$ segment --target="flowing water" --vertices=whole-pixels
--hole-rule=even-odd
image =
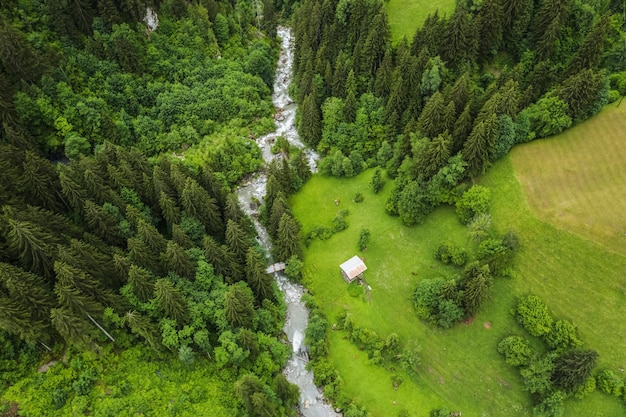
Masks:
[[[305,369],[308,358],[307,348],[304,344],[304,336],[308,321],[308,311],[300,298],[306,290],[303,286],[290,282],[282,272],[273,273],[278,286],[284,295],[287,308],[287,316],[284,330],[292,346],[293,352],[284,370],[287,379],[300,388],[300,413],[306,417],[340,417],[325,400],[322,393],[313,383],[313,373]],[[282,136],[295,146],[304,149],[304,145],[299,139],[295,125],[296,106],[290,96],[288,90],[291,79],[293,60],[293,42],[290,28],[278,27],[278,34],[282,40],[281,50],[274,82],[273,102],[276,109],[276,131],[258,139],[257,142],[262,150],[264,160],[267,164],[277,157],[271,153],[271,147],[278,136]],[[252,216],[262,245],[266,251],[268,263],[272,262],[270,255],[271,243],[265,228],[256,220],[257,208],[255,200],[262,201],[267,181],[266,172],[260,172],[257,176],[244,184],[237,192],[240,201],[247,214]],[[316,171],[317,154],[308,148],[306,152],[312,171]],[[287,261],[281,259],[275,261]]]

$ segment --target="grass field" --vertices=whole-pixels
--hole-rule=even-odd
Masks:
[[[626,255],[626,143],[624,136],[626,129],[626,105],[618,107],[614,104],[595,117],[555,137],[540,140],[514,148],[512,158],[516,174],[522,186],[529,205],[536,216],[549,222],[560,228],[573,232],[599,243],[615,252]],[[584,153],[581,149],[590,150]]]
[[[433,13],[438,10],[440,16],[449,15],[453,12],[455,5],[455,0],[389,0],[385,2],[385,6],[389,19],[392,36],[394,43],[406,36],[410,42],[417,28],[421,26],[429,14]]]
[[[531,416],[531,398],[522,391],[517,371],[505,364],[496,351],[497,342],[508,334],[521,332],[509,313],[518,295],[532,291],[545,299],[555,317],[573,320],[587,346],[600,352],[600,366],[615,369],[626,364],[623,352],[623,336],[626,332],[626,284],[623,272],[626,268],[626,258],[615,253],[608,253],[600,246],[579,236],[556,228],[536,218],[526,204],[510,160],[508,157],[494,166],[483,182],[492,188],[494,225],[502,231],[512,229],[520,236],[522,245],[518,256],[515,280],[497,280],[490,299],[471,325],[461,324],[449,330],[439,330],[416,320],[409,297],[420,279],[452,275],[455,271],[435,262],[432,253],[437,244],[446,238],[465,244],[465,232],[450,207],[441,208],[429,216],[425,224],[412,228],[403,227],[398,220],[384,214],[384,203],[391,184],[378,197],[371,193],[368,186],[372,170],[352,179],[314,177],[292,201],[294,212],[307,232],[315,224],[329,224],[339,209],[349,209],[349,228],[326,241],[315,241],[306,252],[306,285],[314,294],[332,322],[342,309],[346,309],[357,325],[374,329],[382,338],[395,331],[404,343],[415,340],[422,346],[422,364],[419,378],[410,379],[407,375],[397,391],[392,388],[392,373],[369,363],[366,355],[347,341],[343,332],[331,332],[331,359],[343,378],[347,394],[359,399],[375,417],[395,417],[400,409],[405,408],[414,416],[427,416],[429,410],[445,404],[470,416]],[[359,233],[364,226],[371,230],[371,244],[363,255],[368,268],[366,279],[372,287],[371,300],[350,296],[340,275],[338,265],[358,252],[356,247]],[[582,401],[568,401],[566,415],[617,417],[626,414],[626,407],[618,400],[598,393]],[[365,201],[359,204],[351,201],[357,191],[365,194]],[[340,199],[340,206],[333,205],[334,199]],[[491,329],[484,328],[485,322],[491,322]]]

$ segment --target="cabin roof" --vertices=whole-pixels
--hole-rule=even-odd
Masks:
[[[351,280],[364,272],[367,268],[363,261],[359,258],[360,257],[356,255],[351,258],[340,265],[341,269],[347,277]]]

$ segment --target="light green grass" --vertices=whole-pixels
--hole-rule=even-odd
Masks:
[[[533,213],[560,228],[579,234],[621,254],[626,255],[626,151],[624,136],[626,129],[626,105],[618,107],[613,103],[597,116],[557,136],[536,141],[516,147],[512,153],[514,167]]]
[[[452,14],[455,6],[455,0],[390,0],[385,2],[385,6],[389,19],[390,26],[394,43],[406,36],[410,42],[415,32],[422,24],[428,16],[438,10],[441,17]]]
[[[395,417],[401,408],[407,408],[413,416],[427,416],[429,410],[444,404],[472,416],[531,416],[531,397],[523,392],[517,370],[505,364],[496,351],[497,342],[507,335],[521,331],[509,313],[518,295],[532,291],[542,297],[550,307],[555,317],[573,320],[587,346],[600,352],[600,366],[614,368],[626,366],[621,335],[626,334],[626,286],[623,273],[626,268],[626,258],[615,254],[608,254],[598,245],[536,219],[526,205],[521,189],[514,175],[510,159],[506,158],[495,166],[482,181],[493,190],[493,223],[502,231],[514,229],[520,237],[522,245],[518,256],[515,280],[497,280],[490,299],[471,324],[460,324],[449,330],[436,329],[417,320],[410,302],[411,293],[420,279],[452,275],[454,270],[437,263],[431,255],[439,241],[450,239],[459,243],[466,243],[465,229],[459,224],[452,208],[444,207],[431,214],[423,225],[409,229],[384,213],[384,203],[391,186],[389,182],[381,195],[373,196],[368,186],[372,170],[352,179],[314,177],[292,201],[294,213],[302,223],[305,233],[315,224],[329,224],[339,209],[349,209],[349,228],[326,241],[315,241],[305,253],[306,284],[315,296],[332,323],[341,309],[346,309],[358,326],[371,328],[384,337],[394,331],[403,341],[418,340],[422,347],[422,364],[419,377],[412,380],[404,374],[404,382],[396,392],[392,389],[391,372],[369,363],[365,354],[346,341],[344,332],[331,332],[331,360],[339,371],[347,394],[360,400],[375,417]],[[338,265],[355,254],[363,255],[368,268],[366,278],[372,289],[370,302],[361,297],[351,297],[340,275]],[[568,415],[624,416],[626,408],[619,400],[598,393],[583,401],[568,401]],[[356,247],[361,227],[371,229],[371,242],[367,252],[360,254]],[[365,202],[358,204],[350,201],[359,190],[365,195]],[[340,199],[340,206],[333,205],[334,199]],[[491,322],[491,329],[484,328],[485,322]]]

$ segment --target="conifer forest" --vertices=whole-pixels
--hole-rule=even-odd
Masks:
[[[626,42],[623,0],[457,0],[448,14],[434,10],[423,23],[415,23],[414,37],[393,39],[383,0],[2,0],[0,18],[0,416],[236,416],[251,417],[308,416],[298,388],[282,371],[293,350],[283,331],[287,309],[283,294],[267,270],[268,260],[255,224],[258,220],[268,232],[274,261],[287,261],[287,277],[306,286],[307,248],[313,240],[326,240],[348,227],[348,212],[339,212],[331,228],[304,229],[289,204],[313,175],[347,179],[375,169],[371,187],[377,195],[387,178],[391,189],[381,216],[397,216],[402,227],[419,227],[438,206],[456,206],[460,221],[481,244],[478,257],[448,242],[434,254],[437,260],[465,268],[457,283],[423,280],[411,296],[419,318],[440,332],[479,312],[494,277],[511,275],[519,240],[512,232],[486,239],[488,188],[473,184],[516,145],[555,135],[591,117],[626,94]],[[625,377],[617,373],[595,375],[597,353],[577,340],[572,324],[563,319],[553,324],[541,300],[529,295],[512,308],[521,325],[533,336],[544,337],[550,354],[535,361],[527,340],[512,335],[495,347],[509,365],[519,367],[534,415],[561,417],[563,401],[596,386],[626,402]],[[411,410],[393,408],[383,415],[372,413],[343,389],[341,378],[325,358],[333,354],[327,338],[335,317],[325,317],[313,294],[305,295],[311,318],[305,335],[316,383],[333,409],[347,417],[451,416],[456,407],[449,399]],[[301,142],[321,156],[316,167],[310,166],[306,153],[279,136],[271,150],[278,158],[266,164],[257,139],[275,130],[276,110],[272,97],[281,47],[278,26],[289,27],[293,36],[293,74],[289,91],[298,109],[295,122]],[[359,329],[362,344],[375,363],[406,370],[408,378],[420,378],[415,350],[395,336],[383,339]],[[250,217],[236,195],[237,188],[261,171],[268,176],[264,199],[256,201],[258,216]],[[371,232],[362,230],[359,250],[366,250]],[[354,332],[345,316],[338,325]]]

